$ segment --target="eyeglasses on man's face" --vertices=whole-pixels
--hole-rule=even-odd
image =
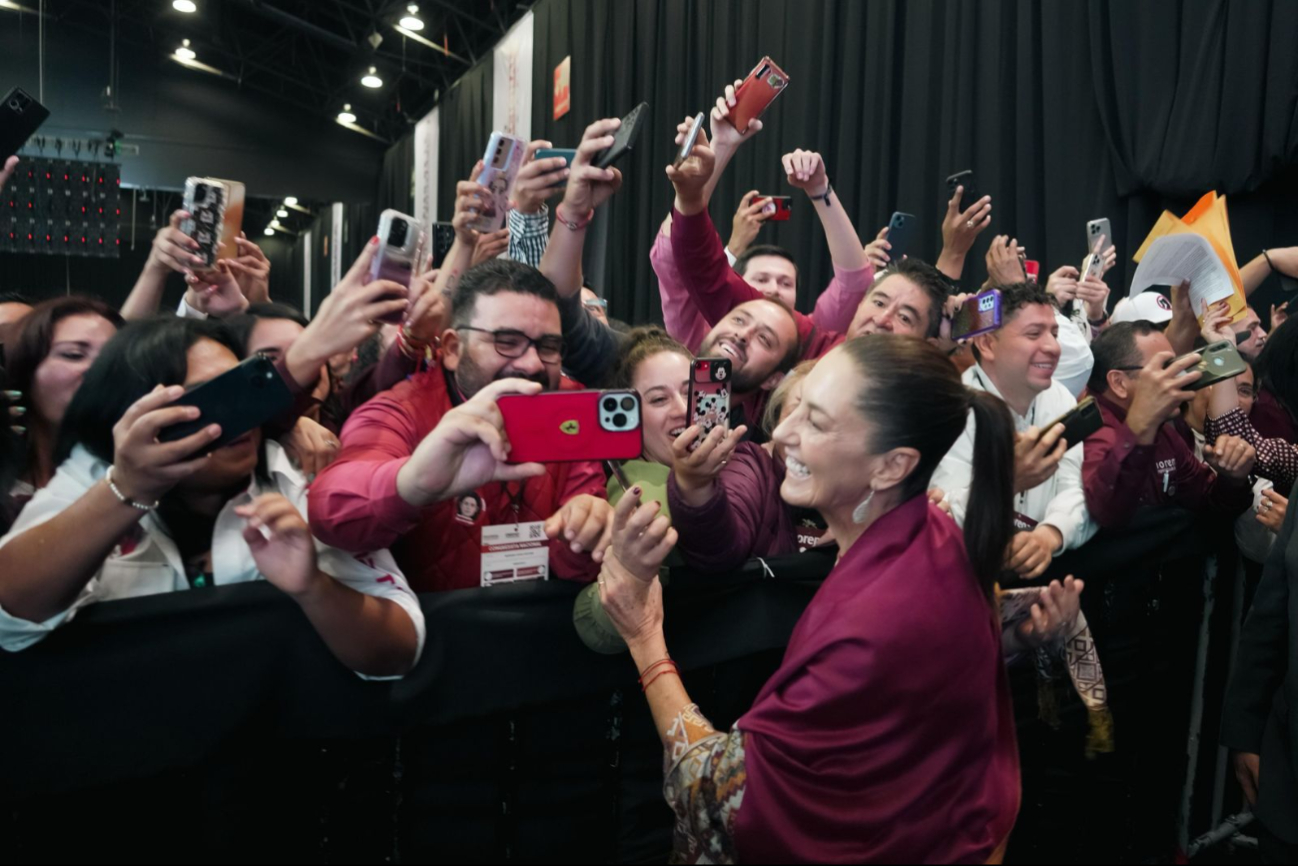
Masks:
[[[476,332],[485,334],[493,341],[495,349],[500,356],[509,359],[517,359],[523,357],[530,347],[534,346],[541,361],[547,364],[558,364],[562,362],[566,348],[563,338],[555,336],[544,336],[536,341],[519,331],[511,329],[490,330],[469,326],[458,326],[454,330]]]
[[[594,310],[598,309],[607,311],[608,303],[607,299],[597,298],[583,300],[583,304],[586,308]]]

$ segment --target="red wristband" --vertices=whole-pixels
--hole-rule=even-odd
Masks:
[[[594,210],[589,210],[582,221],[570,220],[565,216],[565,212],[562,203],[556,207],[555,212],[556,220],[567,227],[570,231],[579,231],[584,229],[593,221]]]

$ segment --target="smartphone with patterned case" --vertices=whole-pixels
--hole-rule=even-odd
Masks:
[[[492,232],[500,230],[504,225],[509,207],[509,198],[516,176],[522,165],[526,146],[524,140],[495,131],[490,137],[483,159],[484,167],[477,181],[491,192],[482,206],[478,218],[470,225],[479,232]]]
[[[553,391],[530,395],[506,395],[499,398],[497,404],[504,421],[504,429],[511,446],[508,462],[512,464],[626,460],[639,459],[643,449],[641,401],[637,392],[628,390]]]
[[[194,254],[203,260],[203,266],[209,269],[214,267],[220,255],[226,206],[229,198],[229,189],[225,182],[212,178],[191,177],[186,180],[182,208],[191,215],[181,223],[181,231],[199,244]]]
[[[717,426],[729,428],[732,365],[730,359],[718,358],[698,358],[691,362],[689,401],[690,416],[687,422],[688,426],[701,426],[699,443]]]
[[[369,281],[384,280],[394,282],[409,288],[413,276],[421,267],[425,253],[426,234],[420,222],[412,217],[392,209],[382,212],[378,229],[379,245],[371,264]],[[404,310],[379,318],[389,324],[400,324],[404,318]],[[398,295],[384,295],[375,300],[396,300]]]

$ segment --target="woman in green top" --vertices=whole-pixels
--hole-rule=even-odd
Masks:
[[[691,352],[660,328],[651,326],[634,329],[621,354],[612,378],[612,387],[634,389],[641,395],[642,408],[643,450],[641,459],[624,462],[622,469],[629,483],[642,487],[642,501],[660,503],[663,514],[668,514],[667,482],[673,465],[672,443],[688,426],[688,402]],[[600,605],[597,585],[593,584],[579,595],[574,610],[574,624],[588,646],[601,652],[614,653],[623,651],[626,647]],[[615,507],[625,492],[614,476],[608,483],[608,499]]]

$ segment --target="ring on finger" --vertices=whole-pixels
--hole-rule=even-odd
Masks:
[[[966,221],[966,224],[967,228],[972,229],[974,226],[974,220],[971,219]]]

